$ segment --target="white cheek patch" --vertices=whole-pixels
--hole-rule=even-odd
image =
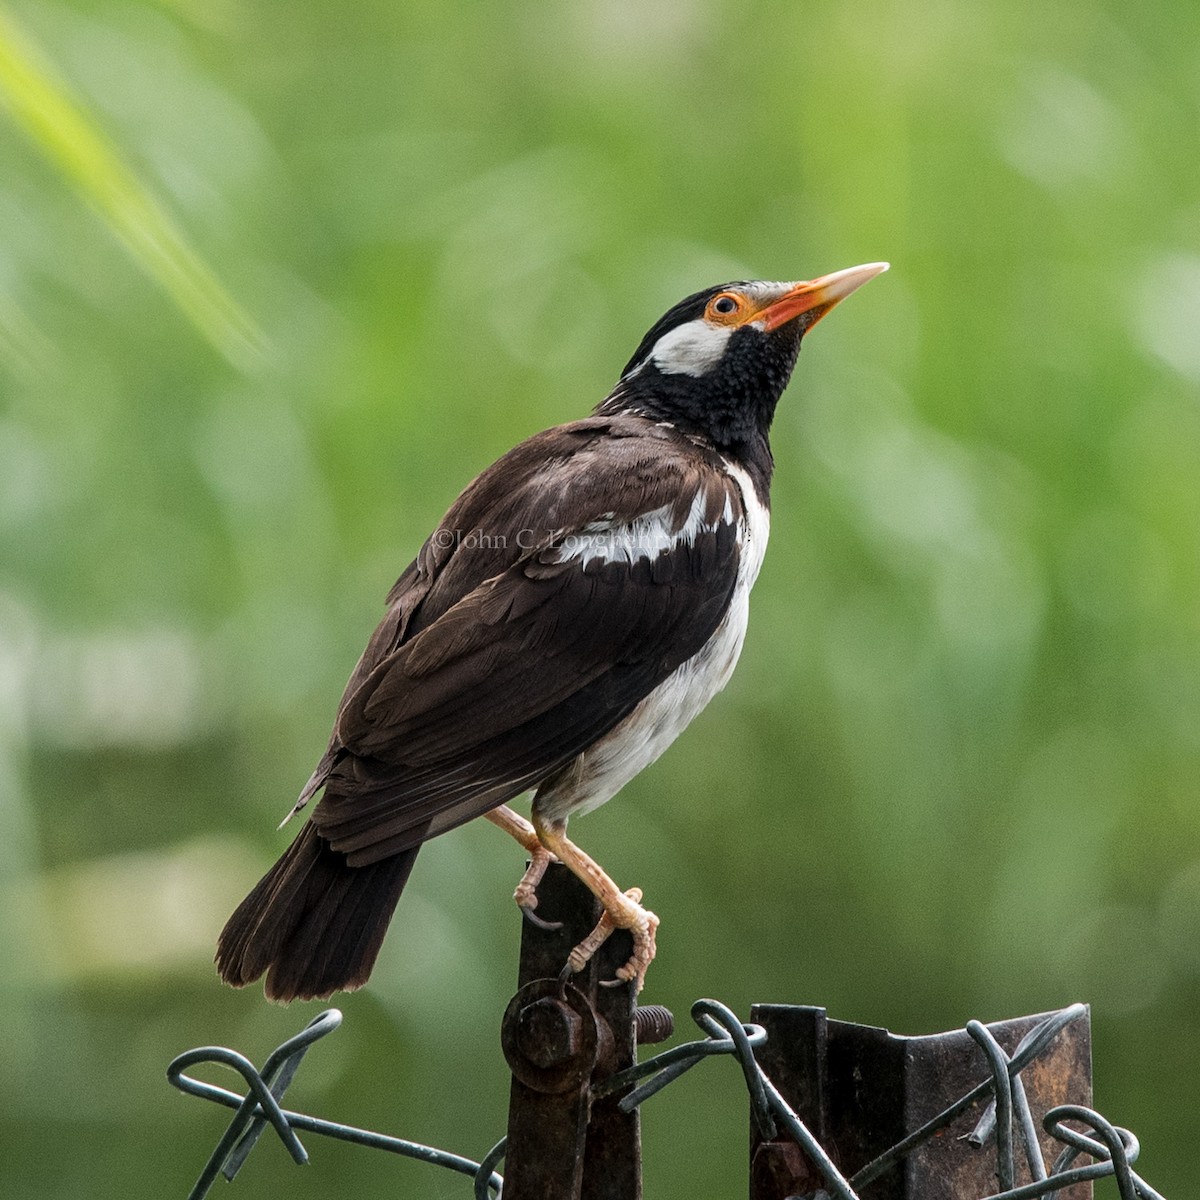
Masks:
[[[660,371],[667,374],[686,374],[698,377],[706,374],[716,365],[724,352],[734,328],[727,326],[714,326],[701,317],[671,330],[658,339],[650,356]]]

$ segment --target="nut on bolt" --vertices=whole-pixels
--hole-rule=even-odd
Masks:
[[[505,1058],[515,1078],[527,1087],[544,1094],[558,1094],[585,1086],[595,1068],[600,1048],[600,1022],[587,998],[570,984],[563,985],[557,978],[544,978],[527,983],[510,999],[501,1026],[501,1043]]]
[[[529,1061],[542,1068],[550,1068],[566,1062],[580,1052],[582,1043],[582,1021],[580,1016],[561,1000],[553,997],[544,997],[524,1006],[518,1014],[516,1037],[518,1047]]]

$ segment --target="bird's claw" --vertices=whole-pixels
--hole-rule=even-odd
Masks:
[[[637,994],[642,990],[646,972],[656,953],[656,931],[660,922],[657,915],[641,906],[642,890],[635,887],[625,892],[615,911],[606,908],[594,929],[571,952],[559,979],[567,979],[572,974],[582,970],[616,928],[628,929],[633,937],[633,952],[628,962],[616,972],[617,979],[602,982],[602,986],[617,987],[635,981]]]
[[[576,968],[572,966],[570,957],[557,977],[558,984],[566,984],[576,972]],[[599,986],[609,989],[627,986],[629,980],[618,978],[597,981]]]
[[[548,932],[554,932],[559,930],[563,927],[563,923],[559,921],[548,921],[535,914],[535,904],[520,904],[519,906],[526,920],[538,929]]]
[[[562,922],[548,922],[534,914],[538,904],[536,890],[549,864],[557,860],[554,855],[538,844],[530,849],[531,859],[526,870],[514,891],[514,900],[528,921],[537,928],[549,932],[557,931],[562,928]]]

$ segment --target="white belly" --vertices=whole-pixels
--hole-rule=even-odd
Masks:
[[[742,556],[728,612],[708,642],[648,695],[620,725],[578,757],[570,769],[537,792],[534,808],[545,818],[556,820],[595,809],[616,794],[627,782],[656,760],[729,681],[742,649],[748,622],[750,591],[761,567],[769,532],[769,513],[758,501],[751,481],[740,468],[729,467],[742,489],[746,511],[746,528],[741,539]]]

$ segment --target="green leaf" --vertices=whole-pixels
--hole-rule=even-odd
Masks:
[[[15,123],[99,213],[141,269],[165,291],[193,325],[233,366],[250,369],[262,358],[266,348],[264,336],[184,238],[168,214],[123,159],[118,148],[75,99],[9,13],[0,6],[0,99]]]

